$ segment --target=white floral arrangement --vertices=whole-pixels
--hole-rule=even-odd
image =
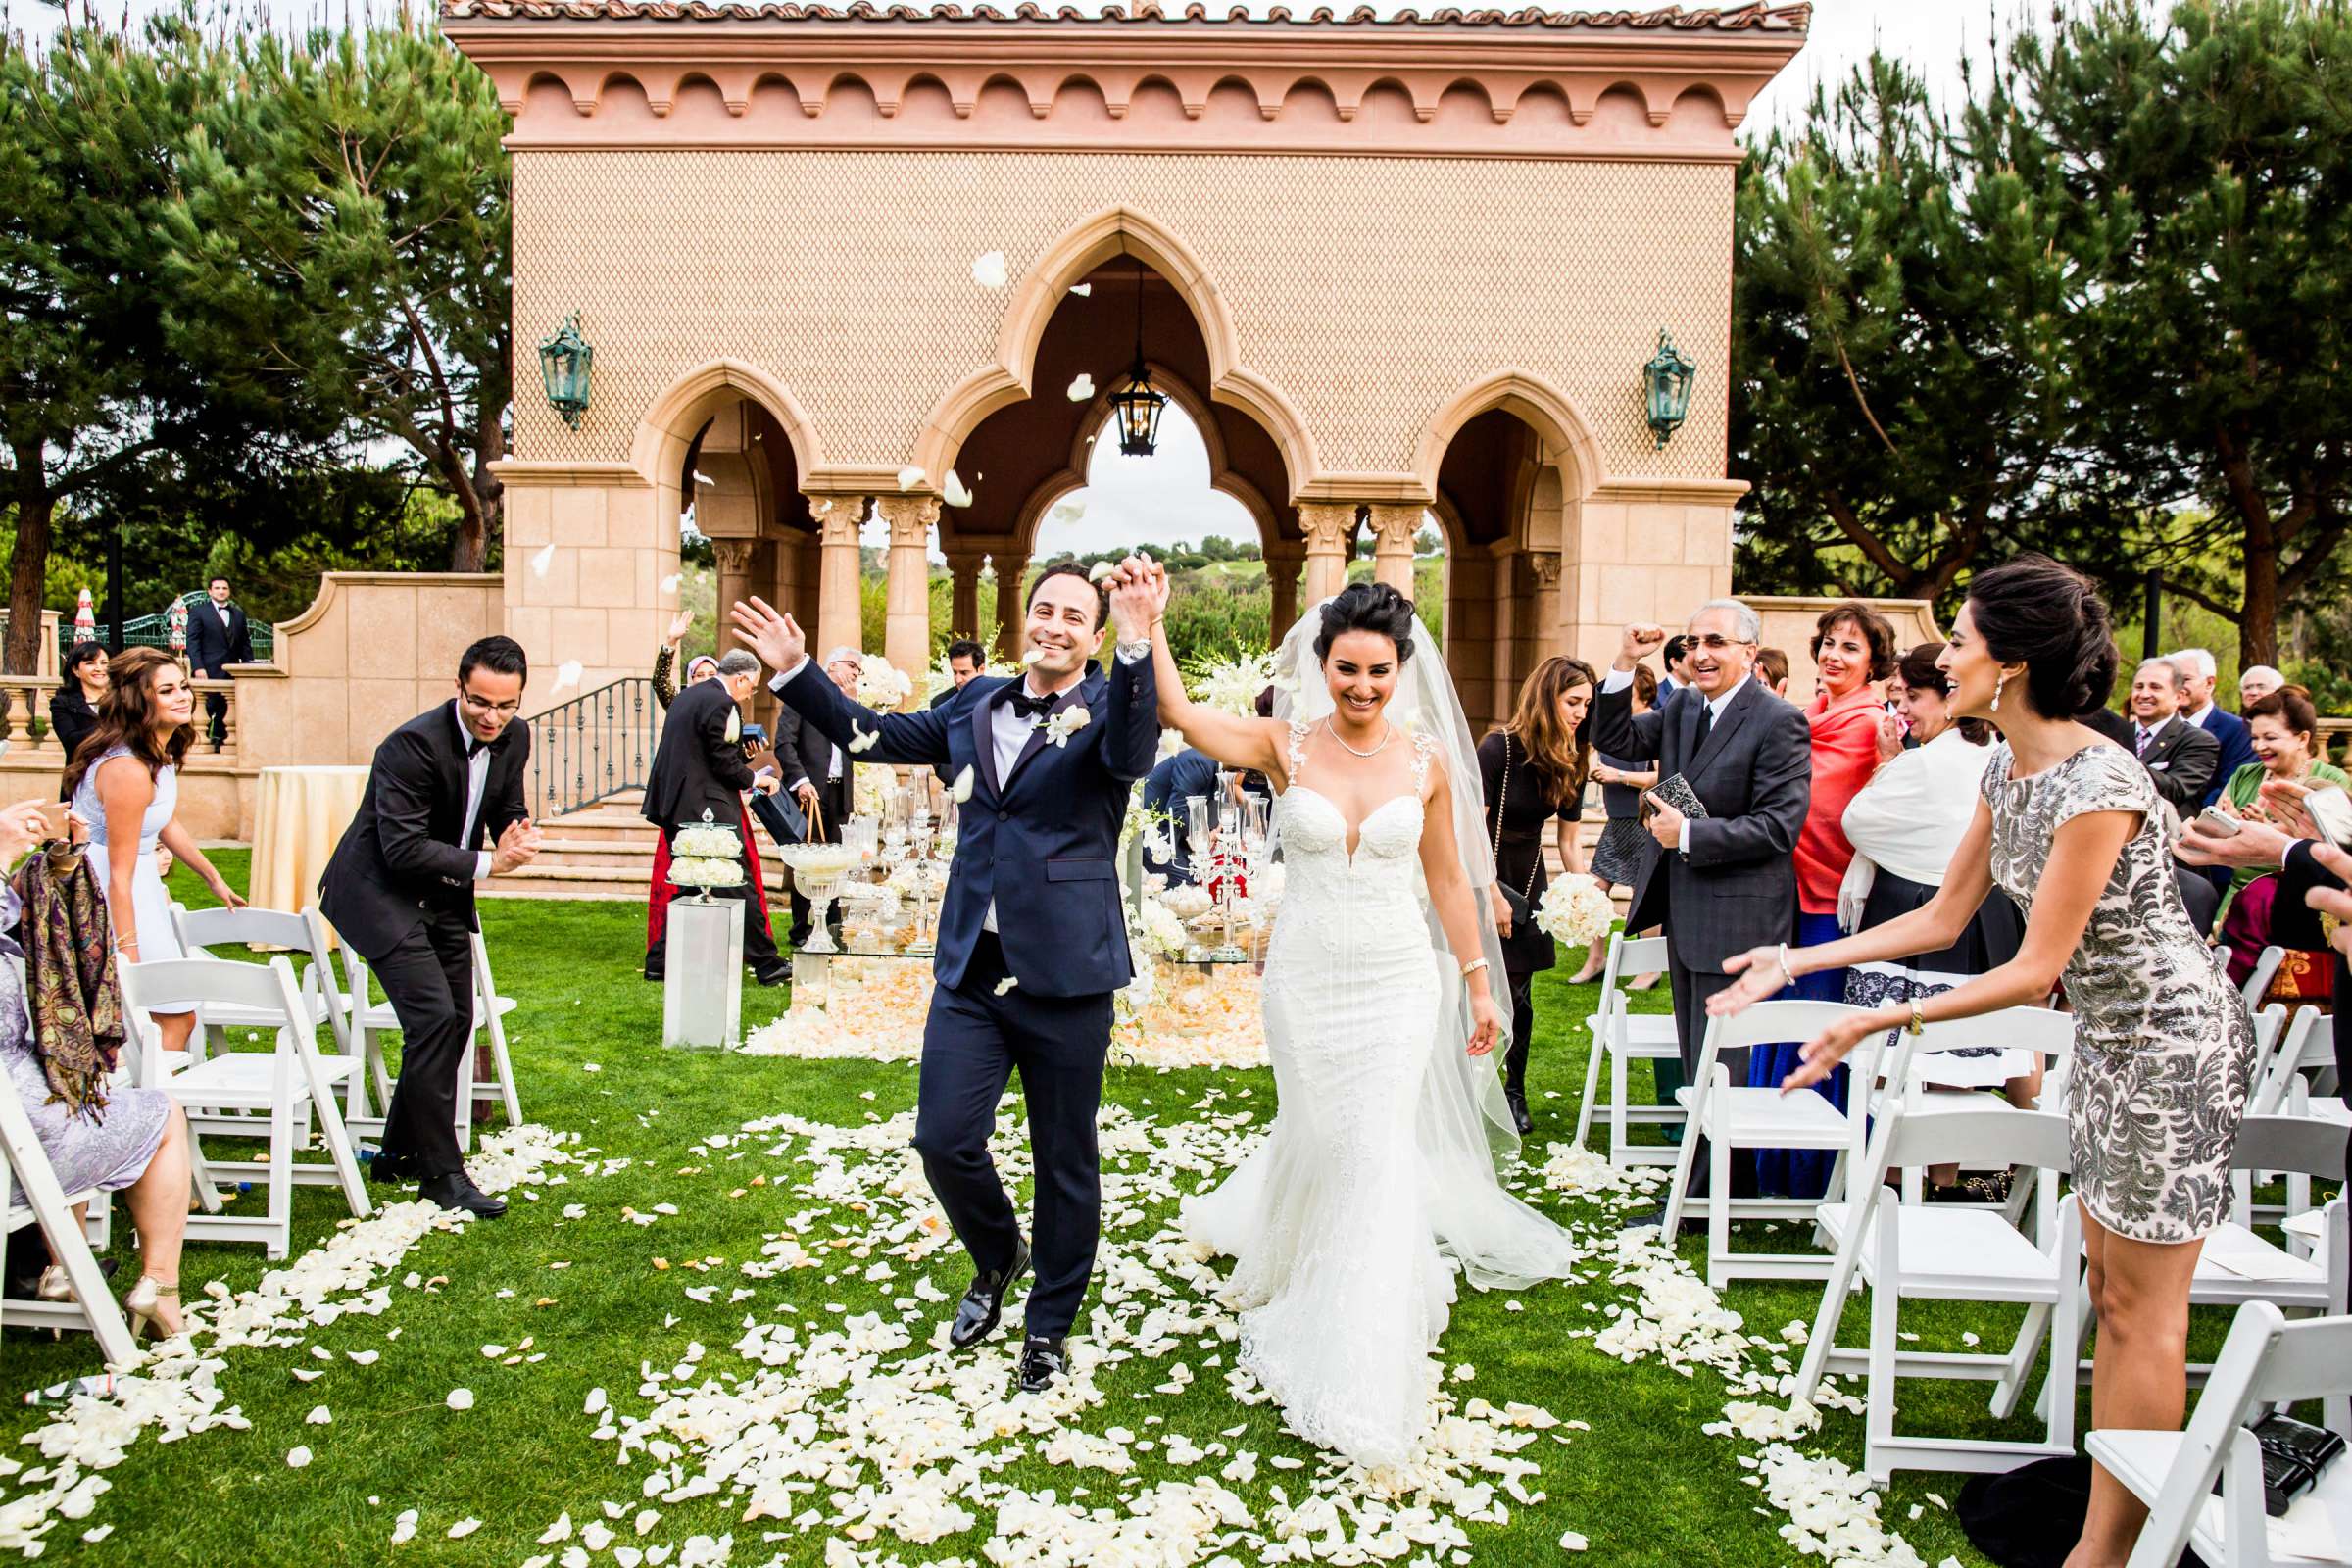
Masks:
[[[683,827],[674,835],[671,846],[672,857],[683,859],[710,858],[732,860],[741,856],[742,844],[736,828],[707,821],[702,824]]]
[[[1194,882],[1169,888],[1159,902],[1180,920],[1189,920],[1215,909],[1215,902],[1204,888]]]
[[[1159,953],[1172,956],[1181,956],[1191,941],[1182,919],[1158,898],[1148,898],[1142,901],[1140,915],[1141,933],[1146,942]]]
[[[1614,926],[1615,910],[1609,895],[1588,876],[1571,875],[1547,888],[1534,916],[1537,928],[1556,941],[1571,947],[1588,946],[1604,938]]]
[[[861,655],[857,696],[859,704],[879,710],[893,710],[913,694],[912,679],[880,655]]]
[[[744,868],[737,858],[696,856],[675,857],[670,863],[670,881],[674,886],[704,889],[740,887],[745,883]]]
[[[1198,660],[1184,671],[1187,692],[1195,702],[1240,716],[1254,716],[1256,700],[1262,691],[1273,683],[1274,656],[1271,651],[1258,651],[1226,661]]]

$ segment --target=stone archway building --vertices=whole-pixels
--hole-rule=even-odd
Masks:
[[[1374,531],[1379,571],[1409,586],[1411,540],[1427,509],[1447,532],[1446,654],[1474,716],[1494,713],[1536,660],[1557,650],[1605,660],[1625,619],[1678,616],[1731,584],[1733,482],[1725,480],[1735,137],[1751,99],[1803,46],[1806,4],[1702,10],[1268,16],[891,7],[712,6],[698,0],[447,0],[444,30],[492,76],[514,121],[515,339],[531,345],[574,312],[595,351],[593,399],[576,430],[560,421],[520,364],[509,485],[506,623],[538,661],[580,662],[583,688],[642,671],[669,611],[681,508],[717,543],[722,596],[758,590],[794,609],[827,642],[857,640],[859,524],[872,513],[889,528],[889,649],[902,666],[926,662],[925,549],[936,533],[965,616],[984,561],[1004,578],[1025,566],[1040,514],[1084,470],[1083,442],[1130,356],[1139,294],[1147,353],[1201,426],[1217,480],[1256,516],[1282,615],[1337,584],[1359,527]],[[1661,449],[1645,422],[1641,372],[1663,327],[1698,368],[1688,423]],[[951,468],[972,492],[969,507],[945,504]],[[1064,395],[1079,370],[1092,375],[1097,401]]]

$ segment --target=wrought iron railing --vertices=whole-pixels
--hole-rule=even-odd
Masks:
[[[659,714],[650,678],[637,675],[617,680],[529,718],[531,747],[525,798],[534,820],[543,820],[580,809],[646,783],[658,734]]]

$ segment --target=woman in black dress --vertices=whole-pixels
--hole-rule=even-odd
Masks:
[[[1644,765],[1597,753],[1590,776],[1600,784],[1606,822],[1593,852],[1590,872],[1606,892],[1622,885],[1630,890],[1638,881],[1649,836],[1640,821],[1640,794],[1659,782],[1655,763]],[[1633,710],[1637,715],[1651,710],[1658,701],[1657,678],[1645,663],[1635,668]],[[1609,940],[1605,937],[1592,946],[1585,963],[1570,983],[1588,983],[1600,975],[1605,965]],[[1628,989],[1649,989],[1659,977],[1653,972],[1630,981]]]
[[[1542,837],[1546,823],[1553,823],[1560,857],[1567,874],[1584,875],[1576,833],[1591,758],[1584,723],[1598,681],[1591,667],[1578,660],[1555,656],[1543,662],[1522,685],[1511,723],[1482,740],[1478,753],[1487,816],[1497,867],[1493,914],[1500,934],[1514,1018],[1504,1063],[1505,1094],[1520,1134],[1532,1131],[1523,1078],[1533,1027],[1532,982],[1535,972],[1555,966],[1556,953],[1552,938],[1537,929],[1532,915],[1547,887]]]
[[[70,763],[81,741],[97,726],[96,709],[109,686],[109,659],[105,647],[94,640],[76,644],[69,651],[63,681],[50,700],[50,724]],[[70,799],[71,789],[61,789],[60,799]]]

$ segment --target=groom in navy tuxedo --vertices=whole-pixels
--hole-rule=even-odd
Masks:
[[[1020,1386],[1040,1393],[1067,1368],[1064,1342],[1086,1292],[1099,1238],[1101,1201],[1096,1121],[1115,993],[1133,978],[1115,859],[1131,788],[1152,765],[1159,733],[1151,650],[1149,594],[1120,596],[1115,658],[1106,672],[1094,662],[1112,612],[1111,595],[1073,563],[1047,568],[1030,587],[1023,625],[1028,671],[1019,678],[977,677],[929,710],[878,716],[845,697],[809,660],[801,627],[758,599],[731,610],[739,634],[778,673],[770,684],[786,704],[839,746],[874,734],[860,760],[941,767],[964,799],[935,956],[936,986],[924,1037],[914,1141],[933,1190],[977,1269],[949,1332],[960,1349],[996,1329],[1009,1289],[1033,1256],[986,1146],[1009,1074],[1022,1076],[1036,1171],[1035,1280],[1027,1301]]]

